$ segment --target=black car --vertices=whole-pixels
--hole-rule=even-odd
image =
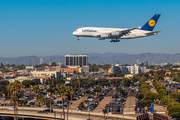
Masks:
[[[42,110],[48,113],[51,113],[49,112],[53,113],[53,109],[45,109],[47,110]]]
[[[57,101],[57,104],[62,104],[62,101]]]
[[[48,114],[46,111],[38,111],[38,113],[41,113]]]
[[[117,106],[116,109],[115,113],[116,111],[116,113],[120,113],[120,106]]]
[[[32,105],[35,105],[35,102],[31,102],[28,104]]]

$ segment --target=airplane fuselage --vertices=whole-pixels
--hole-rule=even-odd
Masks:
[[[99,39],[99,40],[103,39],[101,40],[108,39],[131,39],[136,38],[150,36],[146,33],[151,33],[151,31],[140,30],[138,29],[133,30],[122,36],[120,35],[122,34],[112,34],[114,35],[110,34],[115,31],[117,33],[125,30],[129,30],[128,29],[116,28],[109,28],[93,27],[83,27],[81,28],[80,28],[73,32],[73,36],[74,35],[78,37],[94,37]],[[153,35],[155,34],[150,34]],[[104,33],[104,37],[103,35]]]

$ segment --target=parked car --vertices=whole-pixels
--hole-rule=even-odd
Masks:
[[[49,112],[53,113],[53,109],[45,109],[47,110],[42,110],[48,113],[51,113]]]
[[[6,109],[9,110],[13,111],[14,109],[13,107],[8,108]],[[15,110],[17,110],[17,108],[15,108]]]
[[[36,113],[41,113],[48,114],[46,111],[39,111]]]
[[[35,102],[31,102],[28,104],[32,105],[35,105]]]

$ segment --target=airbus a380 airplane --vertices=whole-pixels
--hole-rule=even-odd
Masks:
[[[110,28],[92,27],[84,27],[80,28],[73,32],[73,35],[78,37],[78,41],[79,39],[79,37],[91,37],[98,38],[100,40],[111,39],[110,43],[111,42],[117,42],[121,41],[118,39],[131,39],[136,38],[145,37],[157,34],[158,32],[162,32],[160,31],[153,31],[153,29],[155,26],[160,16],[160,14],[155,14],[146,24],[141,27],[126,29],[128,28]]]

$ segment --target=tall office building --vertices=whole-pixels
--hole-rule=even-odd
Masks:
[[[40,64],[43,64],[43,58],[40,58]]]
[[[146,61],[143,61],[143,62],[145,66],[148,65],[148,61],[144,60]]]
[[[87,66],[87,55],[65,55],[65,65],[68,66],[79,66],[80,67]]]

